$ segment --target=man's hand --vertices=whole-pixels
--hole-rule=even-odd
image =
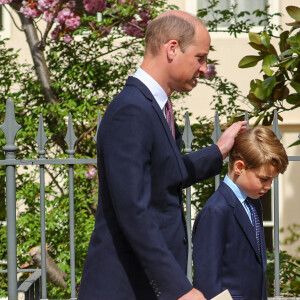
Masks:
[[[222,154],[223,158],[224,159],[225,159],[228,153],[232,148],[236,137],[238,133],[245,131],[247,129],[246,127],[247,121],[240,121],[233,124],[228,128],[225,130],[216,144],[219,148]]]
[[[198,290],[194,288],[191,291],[179,298],[177,299],[180,300],[206,300],[206,299],[202,293]]]

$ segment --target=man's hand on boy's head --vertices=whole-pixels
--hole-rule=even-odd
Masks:
[[[246,126],[248,122],[246,121],[240,121],[233,124],[228,128],[225,130],[216,144],[219,148],[222,154],[223,158],[224,159],[225,159],[228,153],[232,148],[237,134],[246,130],[247,130]]]

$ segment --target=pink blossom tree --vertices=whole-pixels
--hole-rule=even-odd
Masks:
[[[157,13],[157,9],[162,8],[165,4],[164,0],[159,1],[147,0],[121,0],[119,1],[111,0],[24,0],[0,0],[0,6],[5,5],[9,5],[17,12],[21,22],[32,57],[37,75],[41,85],[46,101],[54,105],[57,104],[57,97],[53,91],[48,67],[45,58],[44,50],[51,39],[57,41],[62,41],[69,43],[73,40],[75,36],[83,33],[87,34],[96,34],[100,39],[106,36],[113,30],[118,28],[123,36],[143,37],[147,26],[149,22]],[[36,20],[42,19],[47,23],[46,27],[42,32]]]

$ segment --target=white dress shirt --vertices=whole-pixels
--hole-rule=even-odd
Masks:
[[[162,87],[146,72],[142,69],[138,68],[134,75],[132,76],[138,79],[144,84],[145,84],[150,91],[165,115],[165,111],[164,108],[167,101],[168,97],[166,93]]]

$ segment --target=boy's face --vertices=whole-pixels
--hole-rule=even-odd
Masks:
[[[245,194],[252,199],[256,199],[264,195],[267,191],[271,189],[271,185],[274,178],[278,176],[277,170],[273,165],[267,164],[255,169],[246,169],[244,164],[241,160],[240,163],[236,162],[235,167],[235,172],[237,176],[236,183]]]

